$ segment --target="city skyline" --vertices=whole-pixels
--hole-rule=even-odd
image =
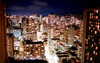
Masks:
[[[42,63],[72,63],[70,62],[77,63],[100,63],[100,18],[100,1],[98,0],[93,0],[95,1],[90,0],[86,1],[87,0],[74,0],[76,1],[70,0],[71,1],[65,0],[22,0],[0,0],[0,45],[1,43],[0,50],[0,63],[28,63],[34,63],[34,62],[38,63],[38,61],[47,61]]]

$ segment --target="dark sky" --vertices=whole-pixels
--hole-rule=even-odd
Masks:
[[[87,2],[91,2],[88,0],[7,0],[6,4],[7,6],[7,14],[14,14],[15,16],[15,14],[19,15],[23,15],[26,14],[27,15],[36,14],[40,15],[38,14],[42,14],[46,15],[50,13],[59,14],[70,14],[68,13],[73,14],[83,13],[84,4]]]

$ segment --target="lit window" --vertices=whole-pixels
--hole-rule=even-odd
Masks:
[[[98,16],[94,16],[95,19],[98,19]]]
[[[97,11],[95,8],[94,13],[98,13],[98,9]]]
[[[90,13],[90,19],[93,19],[93,13]]]

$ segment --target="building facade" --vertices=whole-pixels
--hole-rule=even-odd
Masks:
[[[85,42],[84,46],[85,44],[85,50],[84,59],[85,59],[84,63],[100,63],[100,9],[96,8],[88,8],[90,9],[86,9],[85,12],[85,19],[86,21],[85,22],[86,26],[85,24],[86,28],[85,31],[86,29],[86,34],[85,38],[86,38]]]
[[[6,7],[4,6],[6,6],[4,1],[6,0],[0,0],[0,63],[7,63],[7,56],[6,52],[7,54],[6,47],[6,41],[7,43],[6,39],[7,41],[6,36]]]

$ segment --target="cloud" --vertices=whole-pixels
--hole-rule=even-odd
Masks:
[[[9,9],[12,10],[23,10],[25,8],[23,6],[13,5],[15,6],[10,6]]]
[[[10,10],[8,11],[13,11],[10,13],[15,14],[24,14],[22,15],[27,14],[35,14],[33,13],[40,14],[49,14],[49,12],[53,12],[54,9],[48,6],[48,2],[41,1],[36,0],[34,1],[27,2],[30,3],[30,4],[26,6],[20,5],[15,5],[11,6],[8,8],[6,8]]]
[[[34,0],[36,1],[31,1],[32,4],[30,4],[27,6],[21,6],[17,5],[11,6],[9,8],[10,10],[19,11],[23,11],[21,10],[26,11],[26,10],[33,11],[31,10],[37,11],[41,10],[45,8],[47,8],[48,4],[49,3],[45,2]]]
[[[37,1],[32,1],[33,4],[37,6],[47,6],[49,4],[47,2],[39,1],[35,0]]]

